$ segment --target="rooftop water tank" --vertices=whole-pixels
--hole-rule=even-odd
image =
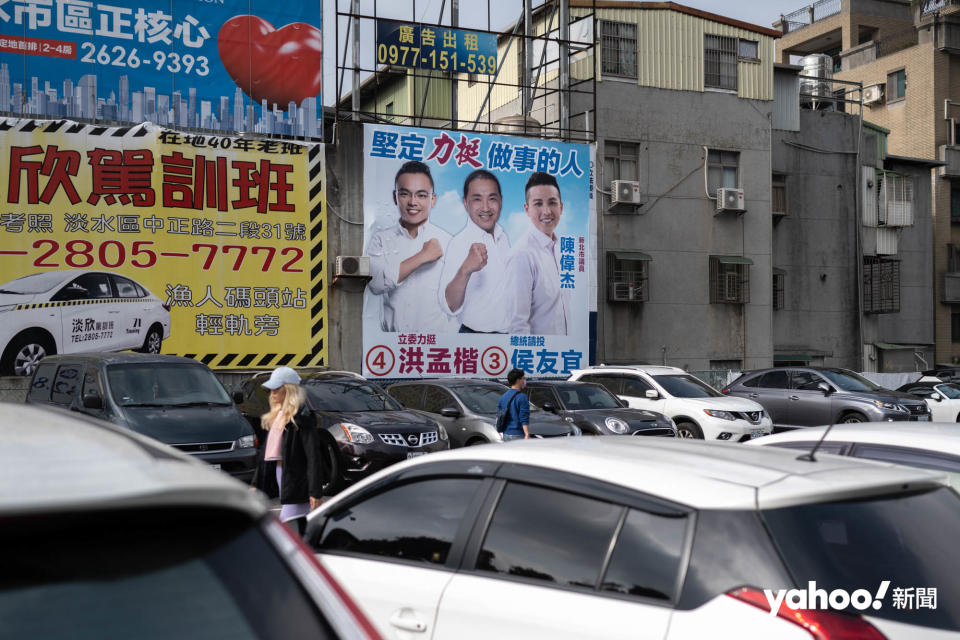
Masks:
[[[803,69],[800,81],[801,104],[813,109],[823,109],[832,105],[833,91],[832,83],[833,69],[833,60],[831,56],[824,54],[813,54],[802,57],[801,62]]]

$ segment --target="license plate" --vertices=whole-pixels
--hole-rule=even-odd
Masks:
[[[930,421],[930,416],[928,415],[921,415],[917,417],[918,422],[919,421]]]
[[[751,439],[759,438],[763,436],[764,436],[764,431],[761,429],[752,429],[750,433]]]
[[[219,464],[212,464],[209,466],[213,469],[219,470],[221,469],[221,465]]]
[[[419,452],[408,452],[407,457],[407,459],[409,459],[424,455],[428,452],[422,451]]]

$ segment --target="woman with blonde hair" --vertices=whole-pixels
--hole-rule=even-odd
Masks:
[[[323,498],[322,489],[325,475],[315,417],[305,403],[305,394],[300,384],[300,377],[291,367],[282,366],[275,369],[263,386],[270,390],[270,410],[261,417],[261,424],[267,435],[263,462],[276,461],[276,474],[281,506],[280,520],[284,520],[302,515],[319,506]]]

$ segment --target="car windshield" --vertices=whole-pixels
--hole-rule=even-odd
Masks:
[[[883,390],[881,387],[851,371],[840,369],[823,369],[819,372],[840,389],[845,391],[856,392],[870,392]]]
[[[937,386],[934,388],[948,399],[960,399],[960,387],[954,384],[942,384]]]
[[[344,412],[367,411],[389,411],[402,410],[404,408],[379,387],[369,382],[359,382],[355,380],[328,380],[307,383],[304,387],[312,408],[321,411],[339,411]]]
[[[119,406],[179,406],[202,405],[228,405],[232,402],[223,387],[211,371],[200,365],[185,363],[153,363],[114,364],[107,367],[107,376],[112,396]]]
[[[65,279],[65,273],[55,271],[28,275],[0,285],[0,293],[27,294],[34,294],[46,292],[63,283]]]
[[[259,526],[246,517],[220,509],[155,509],[146,510],[116,509],[112,511],[83,512],[5,520],[0,535],[4,549],[18,549],[0,561],[0,635],[11,638],[97,640],[104,638],[200,638],[325,640],[338,637]]]
[[[621,406],[615,397],[602,387],[587,384],[557,387],[556,390],[565,409],[574,411],[578,410],[619,408]]]
[[[724,397],[720,393],[705,383],[695,377],[688,374],[680,375],[659,375],[653,376],[654,380],[668,392],[671,396],[685,398]]]
[[[462,385],[449,387],[450,391],[456,395],[469,411],[480,414],[497,414],[499,400],[509,388],[501,385],[488,384],[486,385]]]
[[[960,623],[960,554],[956,554],[956,533],[960,528],[960,497],[948,487],[922,491],[856,500],[810,504],[762,511],[762,516],[790,572],[804,589],[810,580],[828,593],[835,589],[845,589],[849,593],[864,588],[874,595],[883,581],[891,581],[880,609],[870,611],[869,615],[905,623],[959,631]],[[906,588],[917,599],[905,607],[898,607],[894,599],[899,588],[902,593]],[[920,589],[937,595],[934,609],[921,604]]]

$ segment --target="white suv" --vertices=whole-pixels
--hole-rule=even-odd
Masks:
[[[627,402],[630,407],[660,412],[674,420],[680,437],[713,440],[744,441],[772,433],[773,426],[770,418],[761,405],[751,400],[726,396],[702,381],[679,368],[666,366],[599,366],[573,371],[569,379],[598,383]]]

